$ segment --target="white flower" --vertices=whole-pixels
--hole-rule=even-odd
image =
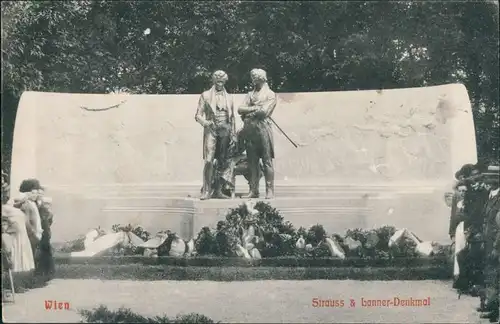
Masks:
[[[151,32],[150,28],[146,28],[148,29],[144,30],[143,34],[144,32],[144,35],[149,35]]]

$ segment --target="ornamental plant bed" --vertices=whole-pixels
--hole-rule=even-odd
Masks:
[[[278,211],[267,203],[258,202],[254,205],[250,201],[229,211],[224,220],[219,221],[216,228],[203,227],[195,238],[187,242],[168,230],[159,231],[154,238],[140,226],[115,224],[111,230],[116,234],[107,234],[99,228],[92,231],[112,238],[113,246],[101,246],[97,249],[88,248],[89,254],[85,251],[87,244],[94,245],[93,241],[86,242],[84,237],[71,242],[64,243],[56,252],[57,262],[61,264],[125,264],[136,263],[154,265],[224,267],[234,266],[243,267],[263,266],[268,267],[400,267],[436,266],[449,267],[450,247],[428,242],[423,242],[407,229],[398,230],[391,225],[369,230],[357,229],[348,230],[344,235],[326,233],[322,225],[318,224],[306,229],[302,227],[297,229],[289,222],[285,221]]]
[[[94,264],[61,264],[56,267],[55,279],[88,279],[111,280],[137,280],[146,281],[169,280],[199,281],[203,280],[216,281],[243,281],[266,280],[378,280],[382,281],[401,280],[451,280],[452,271],[441,266],[403,267],[366,267],[362,268],[346,267],[331,268],[325,267],[203,267],[184,267],[160,265],[153,265],[131,264],[126,265]]]

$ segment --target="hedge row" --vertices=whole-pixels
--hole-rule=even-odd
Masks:
[[[160,257],[154,258],[142,256],[112,256],[90,257],[72,257],[69,255],[60,255],[55,257],[57,264],[86,265],[84,264],[99,265],[130,265],[135,264],[151,266],[152,265],[161,265],[179,267],[302,267],[306,268],[311,267],[327,267],[331,268],[348,267],[358,268],[371,267],[377,268],[398,267],[439,267],[450,269],[452,260],[448,257],[420,258],[407,258],[403,257],[382,259],[378,258],[371,259],[359,258],[340,259],[331,257],[325,258],[315,258],[290,256],[256,259],[246,259],[234,257],[205,256],[177,258],[175,257]]]
[[[366,267],[362,268],[346,267],[331,268],[323,267],[200,267],[179,267],[175,266],[131,264],[123,265],[97,264],[61,264],[56,267],[55,279],[88,279],[111,280],[132,280],[155,281],[159,280],[198,281],[204,280],[217,281],[244,281],[267,280],[378,280],[382,281],[401,280],[446,280],[451,279],[452,271],[441,266],[401,267]]]

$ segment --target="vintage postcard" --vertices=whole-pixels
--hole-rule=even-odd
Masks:
[[[411,323],[499,323],[500,248],[498,34],[499,5],[493,1],[459,2],[410,1],[406,2],[333,1],[301,2],[87,1],[2,1],[2,321],[9,323]]]

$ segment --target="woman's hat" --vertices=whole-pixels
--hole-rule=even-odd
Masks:
[[[32,191],[33,190],[44,190],[44,189],[41,185],[39,180],[35,179],[25,179],[27,180],[23,180],[20,186],[19,191],[22,193],[27,193]]]
[[[474,168],[474,165],[472,164],[465,164],[455,173],[455,177],[458,181],[459,178],[464,177],[466,178],[470,176]]]

